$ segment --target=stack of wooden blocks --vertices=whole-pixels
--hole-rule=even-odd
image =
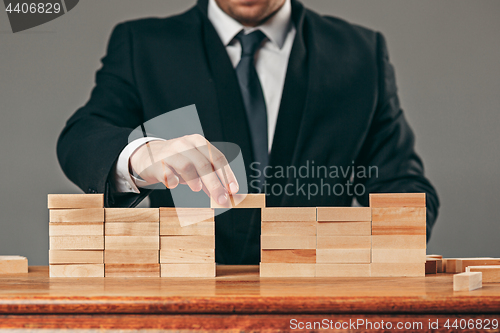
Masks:
[[[340,277],[361,276],[365,277],[370,276],[371,248],[371,209],[363,207],[317,207],[317,214],[318,226],[317,235],[317,254],[316,277]]]
[[[316,208],[263,208],[261,214],[262,218],[261,229],[261,254],[260,275],[268,277],[274,276],[295,277],[315,277],[315,267],[317,256],[317,231]]]
[[[370,194],[370,207],[372,211],[372,253],[371,276],[425,276],[426,250],[426,207],[425,194]]]
[[[260,277],[355,277],[424,276],[426,257],[426,219],[425,194],[371,194],[369,207],[268,208],[262,208],[262,224]]]
[[[75,194],[71,195],[48,195],[50,248],[49,253],[50,277],[215,277],[215,233],[214,210],[209,208],[187,208],[183,209],[167,208],[104,208],[103,194]]]
[[[149,208],[105,208],[105,249],[104,253],[105,277],[160,277],[159,250],[160,250],[159,237],[159,209]]]
[[[214,210],[209,208],[160,208],[160,249],[161,277],[215,277],[216,272],[215,261],[215,229]]]
[[[104,220],[105,222],[103,194],[76,194],[74,195],[48,195],[49,219],[49,260],[51,277],[104,277]]]

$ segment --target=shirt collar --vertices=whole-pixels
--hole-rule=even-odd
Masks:
[[[256,27],[246,27],[225,13],[217,4],[215,0],[209,0],[208,11],[208,17],[225,46],[229,45],[237,34],[244,29],[246,34],[256,30],[260,30],[268,37],[271,42],[281,49],[283,46],[292,23],[291,16],[291,4],[290,0],[285,0],[285,4],[268,20],[263,24]]]

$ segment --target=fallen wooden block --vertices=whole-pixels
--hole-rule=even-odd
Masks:
[[[320,236],[371,236],[371,222],[322,222],[317,224],[317,235]]]
[[[489,266],[467,266],[466,268],[466,272],[481,272],[482,274],[482,281],[486,283],[500,283],[500,265],[493,265]]]
[[[401,208],[372,208],[372,235],[426,235],[426,208],[420,208],[405,207]]]
[[[375,249],[426,249],[426,235],[372,235],[372,248]]]
[[[178,226],[183,227],[201,222],[214,222],[214,210],[210,208],[173,208],[161,207],[160,210],[160,223],[167,222],[174,223],[178,223],[177,227]]]
[[[107,264],[159,264],[159,250],[146,250],[140,249],[130,250],[126,249],[116,250],[112,250],[106,249],[104,252],[104,263]]]
[[[315,277],[315,264],[299,263],[266,263],[260,262],[260,277]]]
[[[426,193],[373,193],[369,195],[370,207],[374,208],[385,207],[426,207]]]
[[[105,277],[112,277],[116,278],[127,277],[160,277],[160,264],[156,263],[157,264],[105,264]]]
[[[105,250],[159,250],[159,241],[160,241],[158,236],[105,236]]]
[[[426,260],[425,255],[425,249],[372,249],[372,262],[375,263],[421,263],[425,264]]]
[[[470,266],[481,266],[496,265],[500,265],[500,258],[460,258],[461,265],[461,269],[460,272],[465,272],[467,267]]]
[[[161,277],[182,277],[205,278],[216,277],[216,263],[197,263],[195,264],[161,264]]]
[[[265,235],[261,235],[261,249],[316,249],[316,236],[297,236],[285,235],[281,236]]]
[[[279,208],[263,208],[261,212],[262,217],[262,221],[274,221],[279,222],[286,221],[292,222],[294,221],[299,222],[312,221],[316,221],[316,207],[281,207]]]
[[[104,208],[104,198],[103,194],[48,194],[48,209],[68,209],[91,208]]]
[[[104,236],[104,223],[67,223],[49,223],[49,236],[83,236],[81,235],[90,236]]]
[[[159,223],[141,222],[105,222],[105,235],[108,236],[159,236]]]
[[[425,277],[425,263],[371,263],[371,276],[374,277]]]
[[[370,264],[316,264],[316,277],[370,277]]]
[[[50,250],[104,250],[104,236],[53,236],[49,238],[50,244]]]
[[[316,236],[317,224],[316,222],[272,222],[266,221],[261,223],[261,235],[295,235],[312,236]]]
[[[464,272],[466,273],[461,273],[453,275],[453,291],[471,291],[477,289],[482,288],[482,272]]]
[[[369,264],[371,261],[371,249],[316,249],[316,263],[348,264]]]
[[[49,250],[49,264],[104,264],[103,251],[94,251],[90,250],[86,251],[68,250]]]
[[[443,256],[442,255],[430,254],[431,255],[427,254],[426,257],[429,258],[443,259]]]
[[[160,252],[160,263],[173,263],[171,264],[182,263],[186,264],[193,263],[215,263],[215,248],[209,249],[162,249]]]
[[[371,249],[371,236],[317,236],[317,248],[320,249]]]
[[[83,222],[87,223],[96,222],[104,223],[104,208],[87,208],[85,209],[53,209],[49,211],[49,222]]]
[[[371,207],[317,207],[317,221],[322,222],[322,221],[331,222],[350,222],[348,221],[357,222],[371,222]]]
[[[206,236],[215,235],[215,222],[201,222],[182,227],[176,222],[160,222],[160,235],[170,236],[193,235],[193,236],[197,235],[201,236],[206,235]]]
[[[68,265],[49,265],[49,275],[51,278],[62,277],[85,278],[83,277],[99,277],[104,278],[104,264],[72,264]]]
[[[20,256],[8,255],[10,256],[0,256],[0,274],[24,274],[28,273],[28,261],[26,257]]]
[[[163,249],[215,249],[215,236],[160,236],[160,247],[163,251]]]
[[[105,222],[159,222],[159,208],[105,208]]]
[[[266,196],[263,192],[263,194],[235,194],[230,197],[226,205],[221,205],[211,198],[210,207],[215,209],[216,208],[262,208],[266,207]]]
[[[316,263],[316,249],[308,249],[270,250],[263,249],[261,252],[261,262],[266,263]]]
[[[426,259],[425,266],[425,274],[437,274],[437,261],[435,260],[430,259]]]

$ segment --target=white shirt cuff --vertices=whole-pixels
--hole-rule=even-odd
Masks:
[[[129,171],[129,162],[130,158],[135,151],[142,146],[147,143],[151,141],[165,141],[164,139],[152,137],[143,137],[135,140],[129,143],[122,151],[119,156],[115,167],[114,178],[114,183],[116,191],[120,193],[140,193],[138,186],[143,187],[149,185],[146,181],[142,180],[131,175]]]

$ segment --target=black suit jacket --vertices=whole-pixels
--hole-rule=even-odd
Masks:
[[[195,103],[206,138],[210,141],[223,141],[237,143],[241,148],[247,171],[252,160],[252,149],[248,125],[235,73],[224,46],[207,17],[207,0],[200,0],[197,5],[185,13],[164,19],[146,19],[119,24],[112,33],[107,54],[96,76],[96,85],[87,104],[76,112],[68,121],[58,141],[58,157],[63,170],[71,180],[87,193],[105,193],[107,206],[131,207],[150,194],[152,207],[173,206],[171,194],[166,190],[124,195],[114,193],[108,179],[120,152],[128,143],[128,137],[132,130],[144,122],[168,111]],[[368,206],[368,192],[427,192],[427,232],[428,236],[436,218],[439,204],[436,192],[424,175],[422,161],[414,151],[414,136],[399,105],[393,67],[389,61],[385,41],[381,34],[332,17],[321,16],[303,7],[299,2],[292,0],[292,15],[297,31],[290,57],[270,160],[272,167],[308,165],[346,167],[353,165],[378,168],[378,175],[371,178],[355,177],[354,184],[363,184],[365,192],[355,198],[362,204]],[[227,264],[255,264],[259,262],[260,217],[257,210],[233,210],[216,217],[216,261]],[[282,188],[290,182],[296,190],[302,184],[315,184],[326,191],[322,195],[308,196],[306,191],[298,191],[293,197],[276,191],[267,197],[267,206],[350,206],[354,197],[338,187],[335,196],[324,186],[346,185],[351,173],[335,178],[317,178],[301,179],[278,177],[269,179],[271,184]]]

